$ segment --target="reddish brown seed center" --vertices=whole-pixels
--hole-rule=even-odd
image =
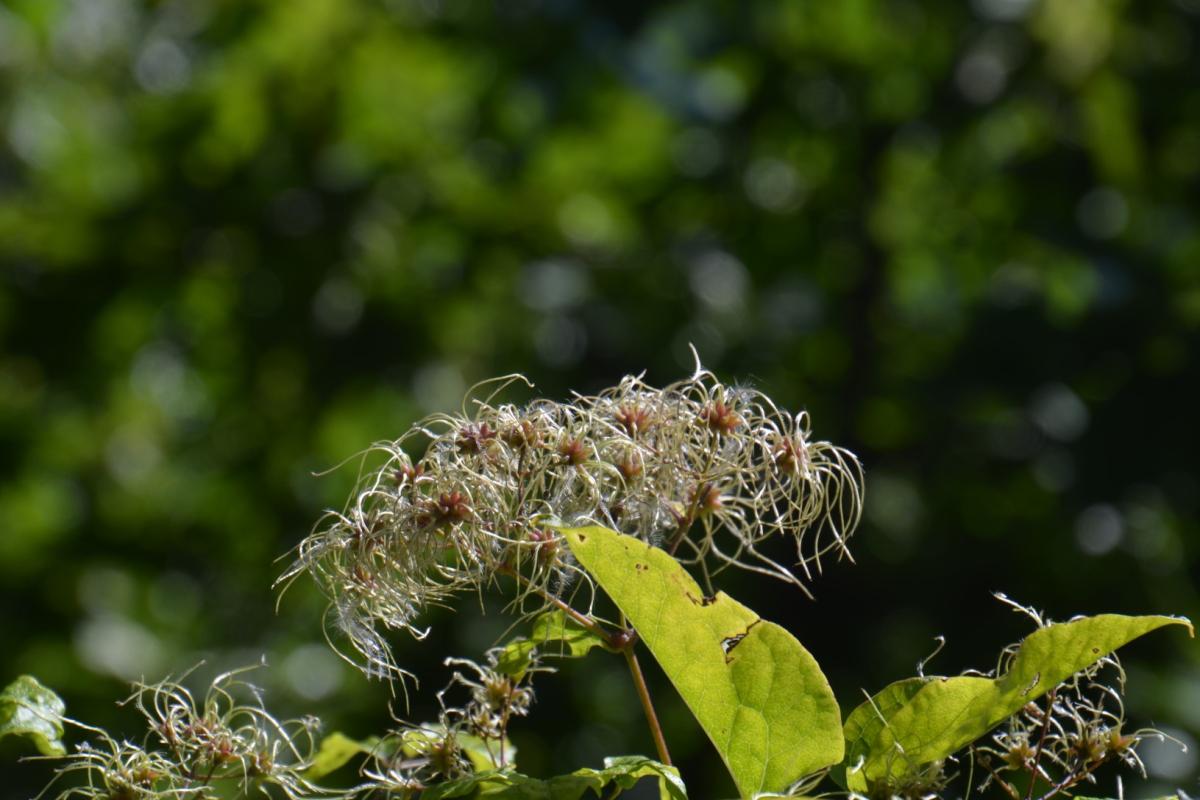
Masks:
[[[471,517],[471,509],[469,501],[465,494],[458,491],[451,491],[440,495],[433,508],[433,521],[440,525],[451,524],[464,521]]]
[[[541,565],[552,562],[556,559],[560,543],[560,539],[550,530],[534,528],[527,533],[527,540],[537,545],[534,551],[534,557],[538,564]]]
[[[647,430],[651,424],[651,415],[649,410],[635,404],[621,406],[614,415],[616,420],[631,437]]]
[[[538,428],[529,420],[523,420],[506,428],[503,434],[503,440],[511,447],[520,449],[520,448],[536,446],[540,440],[540,434]]]
[[[719,488],[714,484],[710,483],[706,483],[699,486],[694,495],[697,510],[702,514],[708,514],[718,512],[723,506],[723,496]]]
[[[393,474],[394,479],[398,485],[411,485],[424,474],[424,465],[419,463],[416,465],[404,464],[395,470]]]
[[[496,437],[496,433],[486,422],[481,424],[467,424],[460,429],[456,440],[456,444],[459,450],[464,453],[481,453],[490,441]]]
[[[631,481],[643,472],[643,466],[641,458],[637,453],[631,451],[625,455],[621,462],[617,466],[620,473],[625,481]]]
[[[776,445],[774,453],[774,459],[777,467],[786,472],[793,472],[802,471],[807,460],[807,456],[802,443],[793,438],[786,438]]]
[[[564,441],[560,446],[559,451],[568,464],[574,466],[578,466],[586,462],[587,458],[587,451],[583,442],[575,437]]]
[[[701,418],[710,429],[721,435],[729,435],[741,424],[741,420],[733,408],[720,399],[706,405],[701,412]]]

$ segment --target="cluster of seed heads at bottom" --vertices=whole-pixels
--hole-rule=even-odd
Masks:
[[[497,665],[502,648],[489,650],[484,664],[461,658],[447,658],[446,665],[465,668],[454,672],[450,684],[437,695],[441,709],[438,724],[405,727],[385,739],[372,755],[372,763],[363,771],[369,782],[363,787],[389,796],[407,798],[434,784],[466,777],[481,767],[488,769],[512,766],[512,748],[507,739],[509,725],[515,718],[527,716],[534,701],[531,679],[534,674],[550,670],[539,665],[537,656],[517,676],[503,670]],[[449,705],[447,698],[451,691],[466,689],[467,700],[459,705]]]
[[[982,745],[976,748],[976,758],[987,771],[984,788],[994,782],[1004,786],[1012,775],[1023,773],[1042,782],[1053,790],[1043,796],[1047,798],[1085,782],[1095,782],[1095,771],[1106,764],[1120,763],[1145,777],[1145,768],[1136,749],[1147,738],[1163,739],[1165,734],[1150,728],[1127,730],[1122,698],[1126,676],[1114,654],[1102,659],[1054,689],[1043,703],[1029,702]]]
[[[534,653],[517,677],[498,668],[499,648],[488,652],[485,664],[455,658],[446,660],[448,666],[462,667],[438,696],[441,711],[438,723],[429,725],[403,724],[371,748],[361,783],[348,789],[330,789],[305,778],[318,751],[314,745],[319,722],[315,717],[279,722],[262,706],[259,689],[235,678],[241,670],[218,676],[200,702],[177,681],[138,685],[129,699],[144,717],[148,730],[141,743],[117,740],[103,730],[71,721],[97,737],[97,743],[83,743],[66,761],[55,777],[78,776],[73,785],[60,791],[55,800],[77,797],[87,800],[212,800],[228,796],[235,786],[239,796],[285,797],[291,800],[414,797],[431,785],[467,776],[479,769],[511,766],[511,746],[506,738],[510,721],[528,714],[534,699],[531,677],[546,670]],[[464,688],[468,699],[458,706],[447,704],[447,694]],[[240,695],[251,695],[252,702],[239,702]]]
[[[1048,703],[1030,702],[985,739],[970,748],[976,774],[983,773],[979,791],[998,786],[1011,800],[1023,800],[1024,789],[1034,777],[1041,789],[1034,799],[1047,800],[1083,783],[1094,783],[1097,770],[1111,763],[1123,764],[1145,777],[1145,769],[1136,748],[1148,738],[1165,739],[1161,732],[1148,728],[1126,731],[1122,696],[1125,676],[1115,656],[1110,655],[1064,682],[1047,695]],[[878,800],[937,800],[954,777],[945,761],[938,761],[872,786],[867,795]],[[1017,644],[1005,650],[1006,659],[1016,651]]]
[[[304,777],[304,770],[311,765],[318,722],[315,718],[279,721],[263,708],[256,688],[235,678],[239,671],[219,675],[199,703],[180,683],[168,680],[155,684],[137,684],[135,693],[129,699],[146,720],[148,731],[141,743],[115,739],[104,730],[76,723],[97,737],[95,742],[83,742],[58,771],[57,778],[72,775],[81,776],[75,785],[60,791],[55,800],[79,797],[89,800],[177,800],[181,798],[207,799],[225,796],[227,784],[237,784],[246,797],[253,791],[267,796],[280,795],[296,800],[324,793]],[[237,695],[251,695],[252,702],[239,702]]]
[[[1146,778],[1145,768],[1136,748],[1147,739],[1167,740],[1167,736],[1153,727],[1127,731],[1123,700],[1125,675],[1116,656],[1109,654],[1050,690],[1042,702],[1029,702],[984,739],[972,745],[968,756],[974,760],[972,774],[984,774],[978,788],[999,787],[1012,800],[1049,800],[1083,783],[1095,783],[1097,770],[1109,764],[1122,764]],[[901,771],[902,778],[887,778],[870,787],[867,795],[876,800],[937,800],[954,777],[943,759],[914,770]],[[1030,619],[1040,628],[1053,624],[1038,611],[997,593],[996,598]],[[1006,646],[994,673],[981,675],[986,678],[1006,673],[1021,644]],[[1042,790],[1034,796],[1030,784]]]
[[[345,635],[369,671],[387,675],[397,670],[380,629],[403,629],[421,637],[420,611],[462,590],[481,590],[502,575],[518,576],[522,600],[560,595],[582,575],[549,523],[603,525],[663,547],[697,569],[710,589],[712,576],[731,565],[804,586],[827,554],[848,555],[847,542],[860,519],[863,498],[862,469],[854,454],[811,436],[807,414],[784,412],[758,390],[723,385],[699,366],[692,377],[659,389],[631,376],[602,393],[565,402],[538,399],[523,405],[492,403],[502,389],[523,378],[496,379],[491,397],[464,402],[463,413],[434,415],[418,423],[400,439],[373,446],[384,462],[364,475],[345,511],[329,513],[300,545],[283,583],[307,571],[330,598],[329,626]],[[762,547],[773,539],[791,540],[793,557],[770,556]]]

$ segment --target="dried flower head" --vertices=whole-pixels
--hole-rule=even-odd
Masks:
[[[445,709],[445,694],[455,687],[467,688],[470,700],[447,713],[460,720],[469,732],[486,743],[489,749],[494,745],[497,751],[497,762],[502,765],[506,762],[504,741],[510,721],[515,717],[526,717],[535,698],[529,679],[537,672],[546,670],[535,665],[525,670],[519,679],[498,668],[497,659],[501,649],[495,649],[487,653],[487,662],[483,665],[467,659],[453,658],[445,660],[447,665],[468,668],[470,673],[456,671],[453,675],[450,685],[438,695]]]
[[[125,702],[132,702],[145,718],[148,730],[141,744],[117,740],[101,729],[74,723],[98,737],[98,744],[83,743],[58,771],[56,777],[82,773],[84,781],[57,794],[56,800],[77,796],[94,800],[172,800],[183,797],[212,798],[225,795],[221,785],[236,784],[245,796],[253,790],[270,796],[269,787],[290,800],[298,800],[318,794],[324,797],[340,795],[318,787],[302,776],[314,753],[315,718],[279,722],[263,707],[258,689],[236,678],[244,669],[218,675],[200,702],[180,683],[169,679],[155,684],[135,683],[135,691]],[[249,695],[249,702],[239,699],[239,695]]]
[[[449,683],[437,696],[441,708],[437,723],[421,725],[403,723],[375,748],[363,773],[368,783],[361,787],[370,797],[375,792],[392,797],[414,797],[432,784],[463,778],[479,770],[502,769],[511,765],[513,750],[507,736],[509,723],[515,718],[527,716],[534,698],[531,682],[533,675],[550,670],[541,666],[535,650],[518,677],[503,671],[498,664],[503,648],[489,650],[484,664],[461,658],[448,658],[445,665],[465,668],[454,672]],[[461,694],[465,688],[466,699],[456,704],[449,701],[451,694]]]
[[[1123,705],[1124,675],[1116,656],[1107,656],[1052,690],[1044,703],[1029,703],[975,749],[976,759],[988,772],[981,788],[997,783],[1003,787],[1025,782],[1034,776],[1050,789],[1041,797],[1046,800],[1082,783],[1094,783],[1097,770],[1110,763],[1122,764],[1145,777],[1145,768],[1137,752],[1138,746],[1148,738],[1166,738],[1161,732],[1148,728],[1127,731]]]
[[[359,789],[366,797],[416,798],[432,784],[451,781],[470,775],[474,770],[469,754],[460,739],[460,730],[443,716],[441,722],[432,725],[418,726],[410,725],[391,733],[376,745],[362,773],[366,781]]]
[[[1014,784],[1036,780],[1049,787],[1039,798],[1046,800],[1083,783],[1094,783],[1097,769],[1111,763],[1120,763],[1145,777],[1145,768],[1136,749],[1147,738],[1163,740],[1168,737],[1151,727],[1128,731],[1123,703],[1125,674],[1117,657],[1110,653],[1049,691],[1042,702],[1029,702],[973,750],[976,761],[987,772],[981,788],[985,789],[995,782],[1012,795]],[[1002,595],[997,598],[1032,619],[1039,628],[1052,624],[1036,610],[1019,604]],[[1002,673],[1020,646],[1016,643],[1004,651],[997,671]]]
[[[329,513],[297,548],[296,559],[280,580],[285,583],[306,571],[330,598],[329,627],[343,634],[370,673],[399,673],[381,630],[403,629],[420,638],[425,632],[418,623],[421,610],[463,590],[481,590],[502,575],[517,576],[520,599],[560,595],[583,575],[546,524],[601,524],[665,548],[684,563],[698,567],[707,585],[715,574],[732,565],[804,586],[828,554],[848,555],[847,542],[860,519],[863,497],[861,465],[851,452],[812,437],[807,414],[781,412],[768,397],[753,389],[725,386],[699,365],[691,377],[659,390],[632,376],[596,396],[577,396],[568,403],[537,399],[524,405],[493,402],[500,391],[524,379],[516,375],[495,380],[489,397],[465,401],[461,414],[437,414],[419,422],[396,441],[379,443],[368,451],[382,454],[384,463],[364,475],[346,510]],[[781,538],[792,542],[792,559],[769,554],[767,545]]]

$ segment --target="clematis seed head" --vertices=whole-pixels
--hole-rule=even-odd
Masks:
[[[848,542],[862,516],[863,470],[852,452],[813,437],[807,414],[782,412],[767,395],[751,388],[727,386],[698,364],[694,375],[659,389],[632,375],[596,395],[577,395],[566,401],[537,399],[521,404],[495,402],[499,391],[524,380],[518,376],[497,379],[485,400],[468,398],[461,413],[436,414],[419,421],[396,440],[377,443],[364,454],[380,462],[363,471],[356,490],[342,511],[329,511],[297,547],[292,565],[279,580],[285,583],[304,573],[312,576],[330,601],[329,624],[352,645],[346,657],[378,675],[399,673],[383,632],[401,629],[421,638],[420,612],[462,591],[480,591],[497,583],[499,575],[519,576],[519,603],[552,603],[565,588],[589,581],[556,537],[540,538],[547,518],[569,525],[600,524],[662,547],[684,564],[700,566],[706,582],[727,568],[744,569],[787,581],[805,591],[826,556],[849,556]]]

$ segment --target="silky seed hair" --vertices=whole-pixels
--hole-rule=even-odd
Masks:
[[[249,668],[219,674],[199,700],[181,683],[186,676],[153,683],[135,683],[133,694],[124,701],[142,714],[147,730],[141,741],[117,740],[104,730],[68,720],[96,738],[79,745],[74,753],[59,759],[65,762],[39,797],[46,796],[61,777],[75,776],[74,784],[60,791],[53,799],[83,798],[87,800],[175,800],[186,797],[207,800],[229,794],[218,787],[235,784],[246,797],[252,793],[297,800],[312,798],[341,798],[348,793],[319,787],[305,777],[305,770],[312,764],[319,721],[312,717],[279,721],[263,705],[260,690],[238,677]]]
[[[1136,772],[1144,778],[1147,774],[1137,748],[1148,739],[1167,740],[1168,736],[1153,728],[1130,729],[1127,723],[1123,701],[1126,677],[1117,655],[1108,654],[1056,686],[1042,701],[1028,703],[982,742],[973,748],[973,756],[986,772],[981,789],[999,783],[1011,793],[1010,778],[1015,774],[1025,773],[1058,788],[1043,796],[1043,800],[1083,783],[1096,783],[1095,771],[1109,764],[1119,764]],[[997,592],[996,598],[1033,621],[1038,629],[1054,624],[1039,611],[1016,602]],[[1003,674],[1020,648],[1019,642],[1004,649],[995,674]]]
[[[363,455],[378,458],[378,465],[364,473],[344,510],[328,512],[298,547],[281,584],[307,572],[328,597],[327,636],[343,656],[375,676],[407,675],[394,661],[383,632],[398,629],[423,638],[422,611],[464,591],[481,592],[504,576],[517,577],[517,605],[529,612],[591,586],[553,526],[600,524],[664,548],[697,571],[709,590],[714,576],[731,566],[780,579],[807,591],[825,556],[849,557],[848,541],[862,515],[864,473],[854,453],[813,437],[808,414],[782,412],[769,397],[752,388],[726,385],[698,364],[693,376],[660,389],[633,375],[597,395],[578,395],[566,402],[537,399],[522,405],[495,402],[500,393],[516,383],[533,386],[522,376],[506,376],[474,387],[458,414],[435,414],[418,422],[397,440],[377,443]],[[776,543],[779,538],[791,542],[791,555]]]
[[[530,661],[518,678],[500,669],[499,662],[504,648],[494,648],[486,652],[483,663],[463,658],[446,658],[444,664],[455,669],[449,682],[437,695],[439,711],[437,724],[415,725],[403,722],[374,748],[362,770],[366,782],[358,788],[368,796],[409,797],[435,783],[466,777],[478,769],[466,749],[472,746],[485,754],[492,767],[503,769],[511,765],[514,751],[507,738],[509,725],[517,718],[527,716],[534,701],[532,680],[535,675],[554,670],[541,664],[537,648],[530,655]]]
[[[1051,704],[1030,702],[973,750],[974,759],[985,769],[985,777],[979,788],[986,789],[994,783],[1009,787],[1020,782],[1013,777],[1023,774],[1036,777],[1057,790],[1042,796],[1047,799],[1060,791],[1064,792],[1085,783],[1095,784],[1097,770],[1110,764],[1121,765],[1145,778],[1147,773],[1137,749],[1148,739],[1165,740],[1171,738],[1151,727],[1132,729],[1127,724],[1123,703],[1125,676],[1117,657],[1110,654],[1056,687]]]

